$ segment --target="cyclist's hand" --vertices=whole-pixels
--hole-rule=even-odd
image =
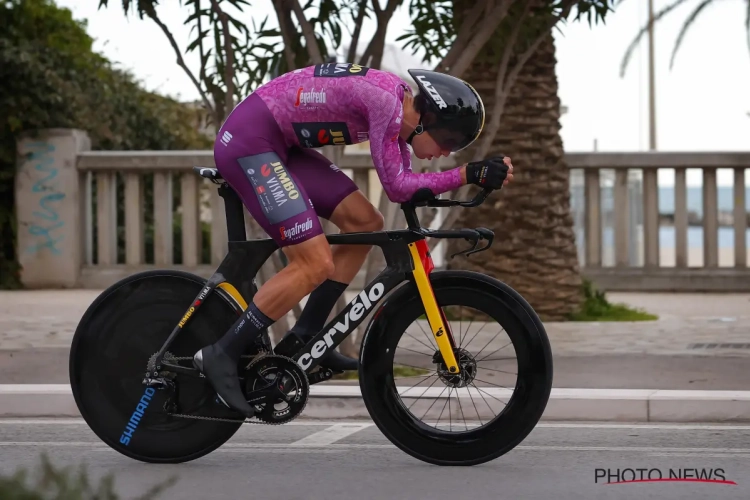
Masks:
[[[510,157],[504,156],[499,156],[476,162],[467,163],[466,172],[467,183],[477,185],[484,188],[495,189],[499,189],[508,184],[513,178],[513,167]]]

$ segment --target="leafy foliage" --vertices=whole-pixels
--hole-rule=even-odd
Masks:
[[[452,44],[457,34],[457,20],[454,14],[454,0],[412,0],[410,4],[410,11],[412,15],[412,28],[405,31],[396,41],[405,41],[402,48],[411,48],[414,56],[422,48],[425,52],[423,63],[441,58]]]
[[[57,469],[44,453],[41,457],[41,464],[35,482],[29,483],[30,476],[26,470],[21,469],[11,476],[0,476],[0,497],[4,500],[117,500],[121,498],[114,489],[114,474],[108,474],[101,479],[98,485],[92,484],[87,472],[84,467],[80,467],[76,474],[71,467]],[[154,500],[164,491],[176,482],[176,477],[172,476],[167,480],[152,487],[139,497],[138,500]]]
[[[605,293],[597,289],[590,280],[583,279],[583,289],[584,301],[581,308],[570,315],[569,319],[573,321],[654,321],[659,317],[640,309],[635,309],[623,304],[617,303],[613,304],[608,301]]]
[[[170,98],[145,91],[131,74],[116,68],[112,63],[92,50],[93,41],[86,32],[86,22],[74,20],[70,11],[56,6],[52,0],[8,0],[0,4],[0,25],[6,27],[0,34],[0,288],[16,288],[20,286],[15,251],[14,185],[17,137],[22,132],[50,128],[79,128],[87,131],[92,141],[92,148],[101,150],[124,149],[199,149],[208,147],[212,142],[198,131],[199,113]]]
[[[236,102],[240,100],[258,86],[276,75],[304,66],[310,62],[309,52],[299,26],[293,24],[290,10],[282,10],[286,24],[292,31],[289,35],[292,46],[287,48],[293,52],[294,68],[287,63],[281,27],[271,29],[268,25],[268,17],[256,23],[256,19],[244,11],[243,5],[251,5],[245,0],[188,0],[184,3],[190,10],[182,24],[190,24],[192,38],[183,52],[188,53],[198,51],[200,62],[199,74],[195,75],[181,62],[182,69],[188,74],[201,95],[214,123],[221,123]],[[314,32],[317,45],[324,60],[341,45],[342,35],[339,0],[309,0],[301,7]],[[179,60],[182,61],[183,49],[178,46],[168,26],[156,13],[157,0],[122,0],[121,4],[126,15],[133,10],[140,18],[149,17],[158,25],[169,41]],[[110,0],[100,0],[99,6],[107,7]],[[317,15],[311,16],[306,13],[317,10]],[[249,23],[241,19],[249,17]]]
[[[473,6],[475,2],[468,0],[411,0],[410,7],[413,27],[397,38],[397,41],[404,41],[403,48],[412,48],[412,54],[416,55],[419,50],[424,50],[423,63],[441,59],[455,42],[459,32],[462,11]],[[520,19],[523,11],[532,3],[535,16],[525,19],[519,39],[530,40],[535,37],[527,31],[547,30],[546,24],[533,23],[534,19],[547,19],[551,16],[560,17],[560,22],[565,23],[570,19],[578,21],[585,17],[590,25],[594,24],[605,19],[607,13],[613,10],[615,0],[556,0],[549,2],[533,2],[533,0],[512,0],[507,18],[502,22],[493,38],[489,41],[501,53],[515,22]],[[470,26],[470,30],[475,30],[477,26]]]

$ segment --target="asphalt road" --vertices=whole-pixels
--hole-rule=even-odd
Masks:
[[[122,498],[133,498],[174,474],[179,478],[159,499],[324,499],[403,499],[414,500],[527,498],[532,499],[632,498],[685,499],[750,499],[750,426],[568,423],[541,423],[518,448],[493,462],[479,466],[459,468],[438,467],[418,462],[391,445],[370,422],[322,422],[298,420],[284,427],[245,426],[225,446],[206,457],[189,463],[169,466],[144,464],[127,458],[104,446],[80,420],[20,420],[0,420],[0,474],[6,475],[21,467],[36,468],[40,452],[46,452],[57,466],[85,464],[94,479],[111,472],[116,474],[115,484]],[[670,478],[670,473],[693,478],[703,475],[737,484],[683,481],[606,484],[606,481],[640,479],[641,468],[645,478]]]

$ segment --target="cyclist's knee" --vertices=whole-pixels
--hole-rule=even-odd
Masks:
[[[365,231],[379,231],[383,230],[384,226],[384,218],[381,212],[371,205],[372,209],[371,213],[367,219],[366,223],[366,227]]]
[[[322,234],[298,244],[285,248],[284,250],[288,257],[289,263],[301,281],[300,285],[308,287],[315,287],[330,277],[334,274],[335,268],[330,247],[325,236]]]
[[[340,203],[332,215],[331,220],[342,232],[368,232],[379,231],[384,228],[384,217],[359,190],[346,198]]]

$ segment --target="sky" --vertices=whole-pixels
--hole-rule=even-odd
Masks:
[[[673,69],[669,70],[669,59],[681,26],[700,0],[690,0],[657,23],[655,33],[657,150],[678,152],[699,151],[750,151],[750,56],[744,24],[747,6],[747,0],[718,0],[704,11],[688,32],[677,55]],[[625,76],[620,78],[620,65],[626,49],[640,27],[647,22],[648,0],[624,0],[607,17],[606,23],[590,27],[585,20],[564,25],[555,35],[558,62],[557,71],[560,98],[569,111],[561,117],[561,134],[566,152],[611,151],[648,151],[648,45],[646,36],[634,52]],[[71,9],[75,18],[88,20],[88,33],[96,40],[94,48],[133,72],[150,89],[185,100],[198,99],[198,92],[175,60],[175,55],[166,38],[150,19],[140,20],[134,15],[125,16],[118,0],[111,1],[109,7],[98,9],[99,0],[57,0],[57,4]],[[182,24],[187,12],[176,0],[158,5],[157,12],[170,28],[181,48],[186,47],[191,37],[188,26]],[[407,0],[388,25],[387,43],[402,44],[395,41],[411,24]],[[270,0],[250,0],[252,7],[246,7],[242,19],[260,21],[267,15],[271,26],[276,20]],[[413,56],[406,50],[404,57],[413,67],[432,67],[420,62],[421,54]],[[723,169],[719,171],[719,185],[732,185],[732,173]],[[688,171],[689,185],[700,185],[700,171]],[[362,39],[369,40],[375,29],[374,23],[365,23]],[[192,53],[186,56],[187,65],[194,71],[198,66],[198,58]],[[660,184],[671,184],[673,177],[670,172],[660,172]],[[655,12],[673,0],[654,0]]]

